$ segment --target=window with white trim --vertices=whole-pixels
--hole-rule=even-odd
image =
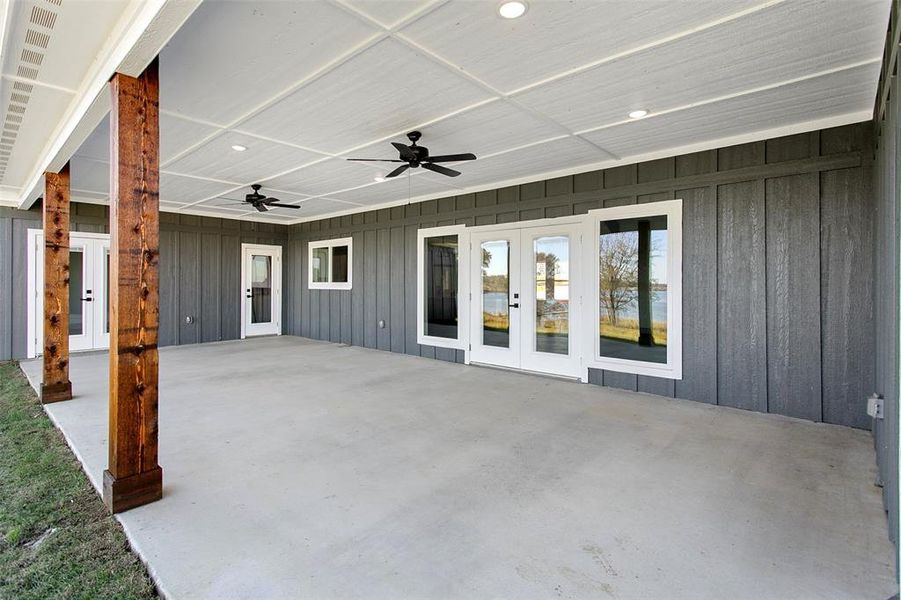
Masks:
[[[352,237],[310,242],[308,246],[308,285],[309,289],[322,289],[345,290],[352,289]]]
[[[418,344],[464,349],[467,338],[466,317],[468,313],[468,288],[466,270],[468,264],[469,236],[464,226],[449,226],[418,230],[417,238],[417,313],[418,321],[417,332]]]
[[[681,200],[670,201],[597,210],[588,213],[591,230],[593,266],[590,278],[592,282],[594,313],[590,367],[676,379],[681,379],[682,364],[681,308]]]

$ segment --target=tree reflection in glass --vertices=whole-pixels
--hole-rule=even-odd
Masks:
[[[662,216],[604,221],[600,223],[598,284],[600,305],[599,340],[599,356],[660,363],[667,363],[667,218]]]
[[[535,325],[535,350],[541,352],[568,355],[569,351],[569,240],[566,236],[538,237],[534,242],[536,316]]]
[[[482,345],[505,348],[509,348],[510,340],[510,331],[509,306],[510,302],[509,275],[510,266],[509,255],[510,242],[507,240],[485,241],[481,245],[482,328]]]

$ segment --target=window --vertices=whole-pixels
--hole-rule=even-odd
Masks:
[[[594,283],[594,329],[591,367],[678,379],[681,373],[681,200],[643,205],[629,206],[591,211],[588,216],[593,225]]]
[[[466,309],[465,302],[467,285],[465,276],[468,252],[468,235],[462,225],[419,230],[418,235],[418,273],[417,279],[418,299],[417,303],[418,323],[417,331],[419,344],[462,349],[466,335],[465,321]]]
[[[352,238],[339,238],[341,239],[326,240],[309,243],[309,278],[308,285],[309,289],[329,289],[348,290],[352,288]]]

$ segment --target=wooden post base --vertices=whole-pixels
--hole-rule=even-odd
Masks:
[[[103,500],[109,510],[113,513],[121,512],[156,501],[162,498],[162,470],[158,465],[155,469],[120,479],[116,479],[108,470],[104,470],[103,495]]]
[[[66,382],[51,384],[41,384],[41,400],[42,404],[46,404],[73,399],[71,382],[65,381]]]

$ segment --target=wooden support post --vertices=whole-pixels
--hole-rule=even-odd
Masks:
[[[69,334],[70,258],[69,254],[70,224],[70,184],[69,167],[67,163],[59,173],[45,173],[45,192],[43,202],[44,253],[43,328],[43,375],[41,389],[41,402],[46,403],[72,399],[71,383],[69,379]]]
[[[159,309],[159,151],[158,61],[154,60],[138,79],[117,73],[111,80],[110,147],[110,228],[111,234],[110,277],[109,467],[104,474],[103,500],[112,512],[119,512],[160,499],[162,495],[162,471],[158,464],[158,352],[157,348]]]

